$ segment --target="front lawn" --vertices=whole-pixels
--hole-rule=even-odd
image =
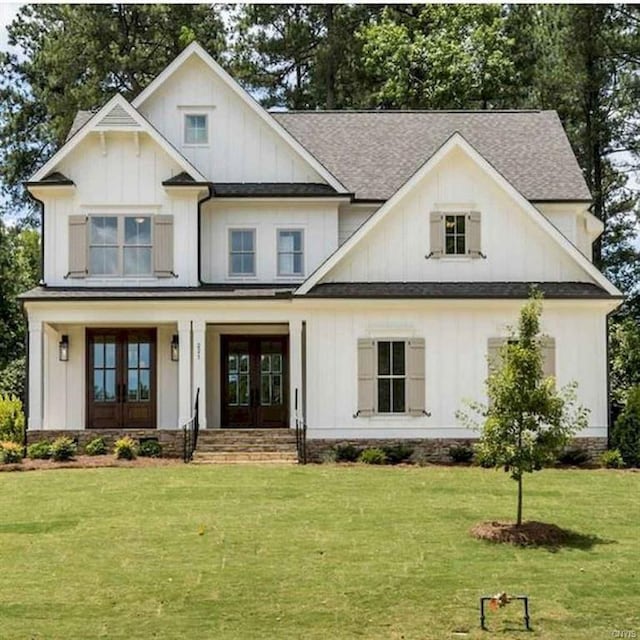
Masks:
[[[67,470],[2,474],[0,537],[0,636],[9,640],[123,638],[247,640],[264,638],[317,640],[368,639],[525,638],[610,638],[618,631],[635,631],[640,637],[640,585],[637,574],[640,549],[640,474],[631,472],[546,470],[525,479],[524,519],[550,521],[586,536],[557,551],[498,546],[470,538],[469,528],[479,520],[514,518],[516,485],[504,473],[475,468],[267,467],[213,467],[186,465],[156,468]],[[479,631],[478,597],[503,590],[530,595],[533,633],[521,631],[521,605],[514,603],[487,618],[492,633]]]

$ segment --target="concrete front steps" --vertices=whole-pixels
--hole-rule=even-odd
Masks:
[[[197,447],[193,456],[193,463],[200,464],[297,464],[298,460],[296,447],[295,432],[289,429],[209,429],[199,432]]]

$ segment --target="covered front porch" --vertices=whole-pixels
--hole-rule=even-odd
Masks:
[[[28,430],[120,430],[143,429],[177,430],[191,419],[198,394],[200,429],[233,428],[274,428],[293,427],[302,416],[304,321],[277,311],[261,311],[259,320],[249,309],[211,303],[209,309],[180,318],[176,310],[157,303],[139,302],[135,305],[92,304],[90,322],[85,305],[76,304],[65,313],[58,303],[50,314],[30,312],[28,372],[29,379]]]

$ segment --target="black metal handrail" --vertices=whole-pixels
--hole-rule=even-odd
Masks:
[[[199,387],[196,391],[193,416],[189,421],[182,426],[183,434],[183,459],[186,464],[193,459],[193,454],[197,446],[198,435],[199,431]]]

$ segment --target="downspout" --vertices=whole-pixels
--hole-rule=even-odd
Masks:
[[[29,329],[28,316],[23,301],[20,301],[21,309],[26,324],[25,339],[25,380],[23,404],[23,409],[25,420],[23,435],[23,457],[26,457],[27,453],[27,444],[28,440],[27,433],[29,422],[29,373],[30,369],[29,354]]]
[[[213,198],[214,194],[211,184],[207,186],[208,192],[206,196],[198,201],[197,222],[197,274],[199,287],[205,284],[202,279],[202,269],[201,260],[202,252],[201,239],[202,209],[202,205]]]
[[[29,424],[30,412],[30,405],[29,401],[30,393],[30,370],[29,327],[28,314],[25,308],[23,301],[20,301],[21,309],[26,327],[25,334],[25,382],[23,403],[23,407],[25,418],[25,422],[23,436],[23,456],[26,457],[26,453],[28,438],[27,432]],[[39,284],[44,287],[44,248],[45,242],[44,238],[45,224],[45,207],[44,202],[28,192],[30,197],[39,205],[40,211],[40,257]]]

